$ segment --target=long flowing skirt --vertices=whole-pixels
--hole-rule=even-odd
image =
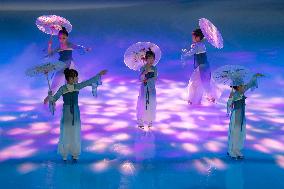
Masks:
[[[228,140],[228,153],[233,156],[238,156],[243,148],[246,134],[246,119],[241,109],[236,109],[238,110],[233,110],[231,114],[229,127]]]
[[[211,78],[211,73],[210,68],[208,65],[204,64],[197,67],[192,74],[189,81],[187,89],[187,100],[193,104],[201,104],[203,96],[204,97],[208,99],[216,99],[220,97],[221,93],[219,89],[212,79]]]
[[[70,105],[64,105],[63,108],[63,114],[61,119],[60,130],[60,135],[58,147],[58,153],[62,155],[63,158],[68,156],[69,155],[73,155],[76,159],[80,155],[81,149],[81,128],[80,111],[78,105],[74,105],[74,118],[70,110]]]
[[[155,120],[156,114],[156,94],[155,81],[153,80],[150,81],[149,80],[146,86],[142,83],[141,85],[137,103],[137,116],[138,124],[143,124],[145,123],[150,124]]]

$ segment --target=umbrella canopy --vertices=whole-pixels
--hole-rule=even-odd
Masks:
[[[213,79],[218,83],[230,86],[237,86],[242,85],[246,83],[251,79],[252,73],[246,68],[242,66],[238,65],[225,65],[215,70],[212,74]]]
[[[143,66],[144,66],[146,62],[145,59],[146,52],[150,50],[154,52],[155,54],[155,60],[154,65],[155,65],[160,61],[161,57],[161,51],[159,47],[155,44],[150,42],[137,42],[129,47],[126,51],[124,55],[124,62],[126,65],[128,67],[133,70],[137,71],[138,70]]]
[[[223,48],[223,39],[221,34],[218,30],[216,26],[214,26],[214,24],[207,19],[206,18],[203,18],[199,19],[199,26],[202,31],[203,34],[209,43],[213,45],[215,47],[219,49]]]
[[[53,63],[49,62],[50,63],[47,63],[40,65],[35,66],[26,70],[26,75],[32,77],[41,75],[60,70],[66,67],[66,64],[63,62],[57,62]]]
[[[69,34],[71,32],[72,28],[72,26],[70,22],[66,19],[60,16],[54,15],[44,15],[39,17],[36,20],[36,24],[39,29],[40,30],[45,33],[47,34],[54,35],[58,35],[58,32],[63,28],[61,27],[65,27]]]

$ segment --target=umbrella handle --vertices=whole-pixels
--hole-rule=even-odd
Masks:
[[[48,73],[45,74],[48,82],[49,91],[51,91],[51,89],[50,82],[48,77]]]
[[[49,42],[49,44],[52,40],[53,31],[50,35]]]
[[[52,50],[52,38],[53,30],[51,34],[50,33],[50,38],[48,42],[48,49],[47,58],[49,56]]]
[[[49,42],[52,41],[52,37],[54,32],[54,28],[52,27],[50,27],[51,31]]]

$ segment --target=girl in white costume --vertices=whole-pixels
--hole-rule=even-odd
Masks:
[[[189,104],[201,104],[202,98],[204,95],[209,102],[215,102],[215,100],[216,92],[213,91],[213,87],[211,87],[211,73],[210,66],[207,60],[206,47],[204,41],[205,39],[201,29],[197,29],[192,32],[192,38],[193,44],[191,45],[191,49],[189,50],[184,49],[183,52],[182,56],[182,60],[186,57],[190,56],[194,56],[194,71],[191,76],[189,81],[188,88],[188,99],[187,99]]]
[[[157,70],[156,66],[153,65],[155,60],[155,54],[153,51],[149,50],[146,53],[145,59],[147,63],[140,70],[140,78],[141,84],[137,105],[137,113],[138,127],[142,129],[144,129],[144,123],[148,124],[149,129],[150,128],[156,116],[156,90],[155,85],[157,77]]]

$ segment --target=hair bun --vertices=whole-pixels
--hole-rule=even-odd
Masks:
[[[67,32],[66,28],[63,26],[61,26],[62,30]]]
[[[61,26],[61,29],[58,34],[63,34],[67,36],[68,36],[68,32],[64,26]]]
[[[70,70],[71,69],[68,68],[64,69],[64,74],[66,75]]]

